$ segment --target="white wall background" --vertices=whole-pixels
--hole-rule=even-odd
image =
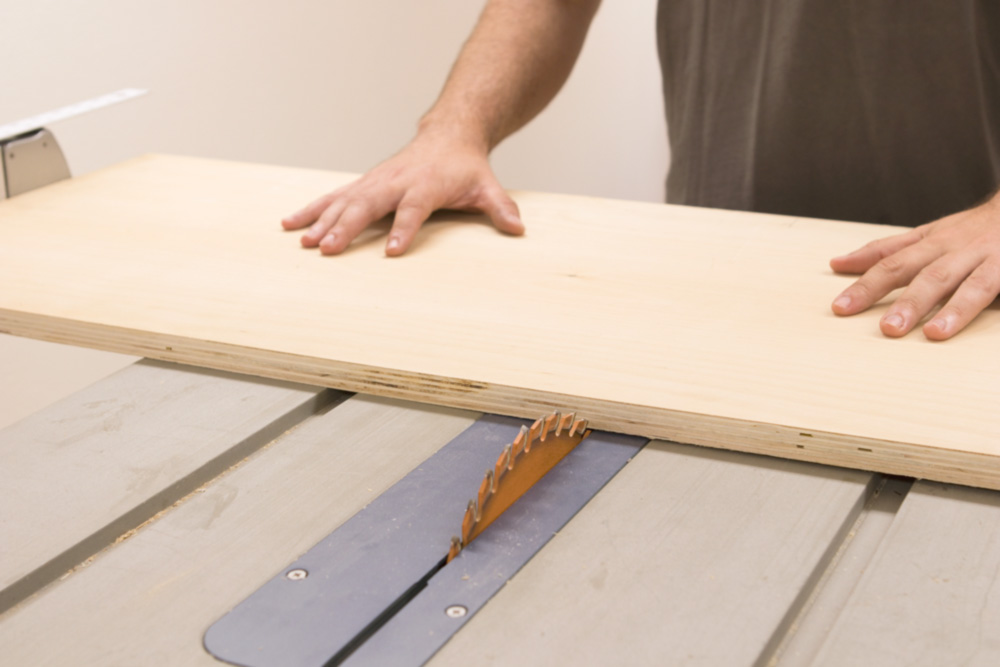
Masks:
[[[412,135],[416,120],[434,101],[450,65],[477,17],[483,2],[470,0],[67,0],[3,1],[0,5],[2,84],[0,88],[0,124],[124,87],[145,87],[153,92],[146,98],[52,126],[76,175],[146,152],[164,152],[362,172],[399,148]],[[667,155],[655,42],[655,0],[606,0],[599,12],[578,66],[559,98],[534,124],[498,148],[493,161],[507,187],[661,201]]]
[[[159,152],[362,172],[394,152],[412,136],[417,119],[435,99],[448,69],[479,13],[483,2],[471,0],[0,0],[0,124],[126,87],[150,88],[147,97],[51,125],[77,175],[144,153]],[[604,0],[573,77],[553,104],[530,126],[496,149],[494,166],[506,187],[655,201],[662,201],[667,152],[655,48],[655,0]],[[0,336],[0,428],[131,362],[132,358]]]

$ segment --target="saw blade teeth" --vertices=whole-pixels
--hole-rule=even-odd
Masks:
[[[530,437],[529,431],[527,427],[522,425],[517,438],[523,442],[522,452],[526,453],[529,452],[533,443]]]
[[[571,437],[577,433],[582,433],[586,430],[587,426],[587,421],[583,419],[579,419],[574,421],[574,422],[569,433],[570,437]]]
[[[495,480],[499,480],[502,476],[507,467],[508,446],[504,448],[497,460],[494,467],[494,476]]]
[[[522,424],[518,433],[513,442],[515,444],[521,442],[525,442],[528,436],[528,428]]]
[[[493,487],[492,480],[493,472],[491,470],[487,472],[482,481],[477,496],[477,507],[481,508],[490,494],[492,493]]]
[[[575,420],[575,413],[569,413],[562,416],[560,420],[559,424],[557,428],[557,435],[558,435],[570,428]]]
[[[567,417],[570,415],[563,415],[560,413],[558,413],[558,419],[555,425],[555,435],[558,436],[565,430]]]
[[[529,430],[528,438],[532,443],[538,440],[540,431],[542,426],[543,418],[540,418],[533,423]]]
[[[511,455],[513,459],[517,459],[520,454],[524,451],[528,451],[530,448],[530,439],[528,436],[527,431],[523,425],[521,430],[515,438],[511,445],[512,450]]]
[[[462,523],[462,534],[461,541],[463,545],[468,543],[473,529],[475,527],[476,519],[476,512],[475,501],[470,500],[467,507]]]
[[[446,562],[449,562],[458,555],[462,548],[462,542],[459,537],[455,536],[451,537],[451,542]]]
[[[542,432],[542,441],[551,432],[555,431],[559,423],[561,415],[558,411],[552,412],[552,414],[545,418],[544,426]]]

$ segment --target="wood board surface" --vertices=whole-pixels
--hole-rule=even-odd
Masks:
[[[444,213],[431,223],[406,258],[383,257],[384,224],[339,258],[300,248],[297,233],[282,233],[277,220],[312,198],[353,177],[346,174],[166,156],[149,156],[0,203],[0,328],[2,332],[431,403],[531,417],[556,407],[580,411],[598,428],[692,443],[1000,489],[1000,422],[994,412],[1000,398],[999,315],[995,305],[954,341],[936,345],[916,333],[898,341],[883,338],[876,327],[884,305],[854,318],[836,318],[828,304],[853,279],[830,272],[827,259],[894,230],[871,225],[522,192],[514,192],[529,230],[525,238],[503,238],[478,216]]]

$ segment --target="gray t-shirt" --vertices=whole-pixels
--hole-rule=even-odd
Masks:
[[[914,226],[975,205],[1000,185],[1000,0],[660,0],[658,38],[672,159],[666,199],[673,203]]]

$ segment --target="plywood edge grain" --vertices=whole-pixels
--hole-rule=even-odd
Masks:
[[[609,401],[475,381],[395,370],[163,334],[0,309],[0,332],[236,372],[442,406],[530,418],[558,409],[572,410],[589,419],[594,428],[657,439],[763,455],[1000,490],[1000,458],[984,454],[808,429],[800,426],[766,423]]]

